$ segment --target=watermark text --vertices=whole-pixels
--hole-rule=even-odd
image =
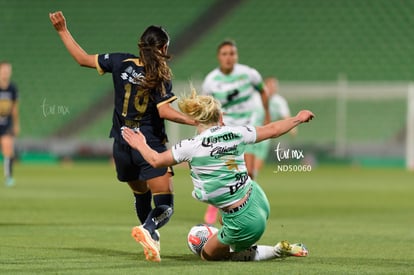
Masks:
[[[47,103],[46,98],[44,98],[42,103],[41,105],[42,113],[44,117],[55,115],[60,115],[64,116],[70,114],[70,111],[68,106],[63,105],[59,105],[51,104]]]
[[[306,162],[305,154],[303,150],[299,149],[282,148],[279,141],[275,150],[276,158],[278,162],[276,168],[273,172],[275,173],[284,172],[309,172],[313,170],[311,164]],[[300,162],[299,164],[290,164],[291,161]]]

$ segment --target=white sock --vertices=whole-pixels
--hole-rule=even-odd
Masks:
[[[258,172],[258,170],[256,169],[254,169],[252,174],[253,178],[252,177],[253,180],[257,178]]]
[[[11,177],[11,158],[9,157],[4,157],[4,166],[3,164],[4,170],[4,176],[7,178]]]
[[[243,251],[231,253],[231,261],[260,261],[272,259],[280,257],[274,246],[256,245],[255,245]]]
[[[274,246],[272,246],[258,245],[256,251],[254,259],[254,261],[260,261],[272,259],[279,257],[280,257],[276,250]]]

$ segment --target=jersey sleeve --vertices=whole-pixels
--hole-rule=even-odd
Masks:
[[[291,116],[289,107],[287,102],[285,98],[284,98],[279,95],[273,95],[270,100],[269,106],[272,117],[272,120],[277,120],[285,118]]]
[[[243,142],[247,144],[251,144],[256,142],[256,128],[253,126],[240,126],[239,129],[240,133],[242,137]]]
[[[288,104],[285,98],[281,97],[280,98],[280,108],[281,106],[280,111],[281,115],[283,118],[290,117],[291,115],[290,110],[288,106]]]
[[[255,69],[254,68],[250,68],[250,72],[249,74],[250,80],[255,89],[260,92],[263,91],[264,86],[264,82],[262,77],[259,72]]]
[[[202,84],[201,90],[201,94],[204,95],[211,95],[212,93],[211,86],[210,82],[211,84],[211,80],[210,73],[204,80]]]
[[[172,83],[171,81],[167,81],[164,83],[165,93],[163,94],[158,94],[154,96],[154,99],[155,103],[157,106],[158,107],[164,104],[173,102],[173,101],[177,99],[177,98],[172,91]]]
[[[193,139],[186,139],[188,140],[183,140],[173,146],[171,149],[174,160],[178,163],[184,162],[188,162],[191,160],[192,156],[194,153],[193,142],[192,144]]]
[[[135,56],[130,54],[120,53],[108,53],[104,54],[100,54],[96,55],[96,68],[99,74],[102,75],[107,72],[108,72],[112,73],[114,69],[115,66],[120,63],[124,60],[130,58],[134,58]]]

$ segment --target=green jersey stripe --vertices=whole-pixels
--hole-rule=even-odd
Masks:
[[[248,79],[249,79],[249,75],[245,73],[241,73],[243,74],[235,74],[225,75],[221,74],[217,75],[213,78],[213,80],[225,83],[231,83],[237,81]]]

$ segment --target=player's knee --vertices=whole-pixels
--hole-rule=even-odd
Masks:
[[[141,181],[129,181],[128,184],[133,192],[139,194],[143,194],[149,191],[150,190],[145,182]]]

